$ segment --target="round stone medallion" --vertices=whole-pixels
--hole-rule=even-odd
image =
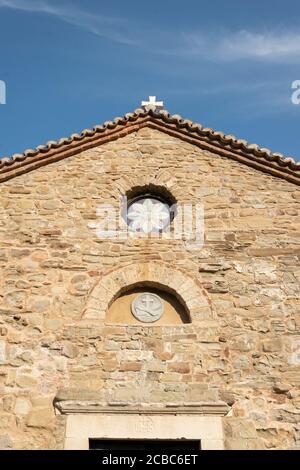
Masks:
[[[131,308],[132,312],[136,319],[140,321],[149,323],[154,322],[160,319],[164,311],[164,307],[162,299],[158,295],[151,293],[146,292],[139,295],[132,301]]]

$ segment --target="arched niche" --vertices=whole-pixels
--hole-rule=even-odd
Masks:
[[[132,289],[152,289],[164,293],[170,300],[173,299],[173,306],[176,305],[179,311],[184,311],[185,322],[191,322],[208,318],[213,317],[209,300],[206,292],[202,287],[199,281],[184,271],[161,262],[147,262],[127,265],[111,271],[105,274],[95,285],[90,292],[82,315],[82,319],[89,320],[100,320],[106,323],[107,315],[112,305],[117,299],[130,293]],[[148,324],[150,327],[154,324]]]
[[[110,324],[120,324],[146,326],[180,325],[192,322],[187,309],[187,308],[182,299],[171,289],[164,285],[158,283],[143,281],[145,282],[138,282],[122,289],[120,291],[116,298],[110,303],[106,312],[105,321]],[[161,304],[163,307],[163,313],[160,318],[148,323],[138,319],[134,315],[132,311],[132,307],[134,300],[139,298],[144,295],[150,294],[153,294],[161,300]]]

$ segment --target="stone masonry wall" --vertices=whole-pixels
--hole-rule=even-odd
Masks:
[[[53,400],[56,395],[83,398],[95,394],[105,400],[134,403],[152,401],[159,403],[188,400],[205,401],[220,399],[229,404],[230,412],[223,422],[227,449],[290,449],[300,447],[300,262],[300,192],[297,186],[193,146],[155,130],[143,129],[126,137],[15,178],[0,185],[0,449],[63,449],[65,417],[54,413]],[[209,300],[206,312],[190,324],[164,327],[112,326],[96,319],[85,324],[82,317],[91,290],[109,272],[130,265],[163,263],[186,273],[202,286]],[[99,239],[91,224],[97,222],[97,209],[101,203],[111,204],[118,210],[120,196],[132,187],[151,183],[167,187],[180,204],[203,202],[205,213],[205,241],[203,249],[194,250],[186,240]]]

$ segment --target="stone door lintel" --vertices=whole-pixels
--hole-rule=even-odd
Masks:
[[[89,449],[89,439],[165,439],[169,440],[184,439],[201,440],[201,450],[223,450],[224,444],[222,418],[228,411],[228,407],[224,402],[202,403],[176,406],[170,403],[163,406],[119,406],[104,406],[100,403],[90,402],[67,401],[55,403],[57,411],[67,415],[65,443],[65,449]]]

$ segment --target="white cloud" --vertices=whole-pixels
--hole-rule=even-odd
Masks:
[[[290,33],[283,32],[276,34],[270,32],[268,33],[253,33],[246,31],[241,31],[232,37],[225,40],[222,46],[221,51],[229,57],[233,59],[246,58],[262,58],[279,59],[289,57],[300,56],[300,33]]]
[[[54,4],[47,1],[25,0],[0,0],[0,8],[7,8],[26,12],[46,14],[57,18],[65,22],[82,28],[98,36],[105,37],[116,42],[129,45],[134,45],[135,41],[130,36],[127,32],[123,33],[122,31],[126,25],[124,19],[107,17],[99,14],[94,14],[70,4]]]
[[[230,31],[222,30],[199,32],[182,32],[182,34],[167,28],[159,30],[159,35],[155,34],[152,26],[145,24],[139,28],[128,20],[121,18],[109,17],[77,7],[67,1],[57,3],[52,0],[0,0],[0,7],[34,13],[47,14],[67,23],[80,27],[98,36],[104,37],[119,43],[140,47],[148,52],[179,57],[189,60],[198,57],[205,60],[218,61],[261,60],[275,62],[294,61],[298,63],[300,56],[300,30],[289,31],[276,29],[268,31],[252,31],[246,30]]]
[[[192,55],[198,55],[215,60],[234,61],[244,59],[263,60],[278,61],[298,59],[300,55],[300,32],[271,31],[269,32],[253,32],[245,30],[241,30],[236,32],[224,32],[206,35],[195,32],[182,35],[185,46]]]

